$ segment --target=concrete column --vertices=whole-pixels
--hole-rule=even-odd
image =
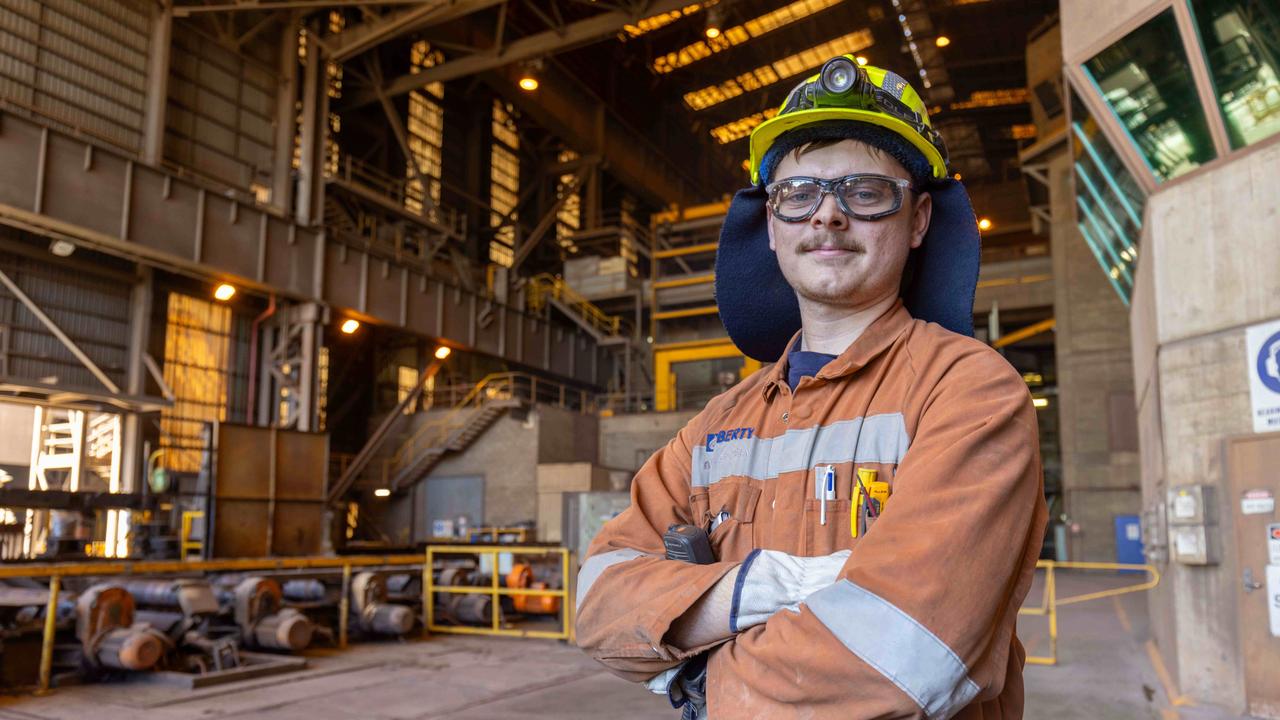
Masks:
[[[1056,326],[1056,352],[1063,492],[1066,513],[1080,531],[1069,534],[1068,552],[1070,560],[1115,561],[1114,516],[1122,514],[1139,514],[1141,498],[1128,312],[1075,226],[1072,158],[1065,149],[1049,161],[1052,219],[1051,238]]]
[[[167,97],[167,84],[169,71],[173,14],[171,0],[163,0],[153,9],[147,66],[146,89],[142,158],[145,163],[157,165],[163,160],[163,145],[165,132]]]

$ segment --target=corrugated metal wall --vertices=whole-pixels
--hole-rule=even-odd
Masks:
[[[0,250],[0,269],[121,388],[126,388],[131,284],[120,276],[92,274],[81,267],[71,267]],[[4,287],[0,287],[0,371],[15,379],[56,384],[67,389],[78,388],[104,393],[109,392],[32,313]]]
[[[136,0],[0,0],[0,97],[135,152],[141,149],[149,26],[147,6]]]
[[[276,52],[266,42],[255,42],[238,54],[206,36],[189,23],[175,22],[172,37],[165,159],[190,167],[215,179],[249,191],[254,184],[269,189],[273,162],[274,120],[278,74],[266,59]]]

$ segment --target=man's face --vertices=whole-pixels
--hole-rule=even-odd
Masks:
[[[929,194],[906,191],[900,211],[875,221],[861,221],[843,214],[834,196],[827,194],[811,217],[801,223],[778,220],[769,209],[768,228],[771,249],[775,251],[784,276],[801,300],[832,307],[861,307],[873,304],[890,295],[897,295],[908,252],[921,244],[932,212]],[[801,176],[831,179],[858,173],[871,173],[906,179],[910,176],[897,160],[858,141],[848,140],[804,152],[798,157],[791,151],[779,162],[772,180]]]

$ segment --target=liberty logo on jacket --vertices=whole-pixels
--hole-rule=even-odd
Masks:
[[[753,435],[753,428],[737,428],[729,430],[723,430],[713,433],[708,433],[706,437],[705,452],[714,452],[714,448],[716,444],[739,439],[751,439]]]

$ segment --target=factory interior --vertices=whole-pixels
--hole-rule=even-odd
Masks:
[[[1031,720],[1280,718],[1280,181],[1280,1],[1244,0],[0,0],[0,720],[259,718],[678,718],[668,698],[609,672],[575,644],[576,581],[593,536],[631,504],[634,475],[713,399],[764,368],[729,339],[717,308],[716,259],[731,196],[750,184],[748,137],[776,115],[788,91],[838,55],[897,73],[918,91],[949,152],[947,171],[968,190],[982,242],[973,334],[1017,371],[1034,406],[1049,523],[1016,633],[1026,651],[1024,715]]]

